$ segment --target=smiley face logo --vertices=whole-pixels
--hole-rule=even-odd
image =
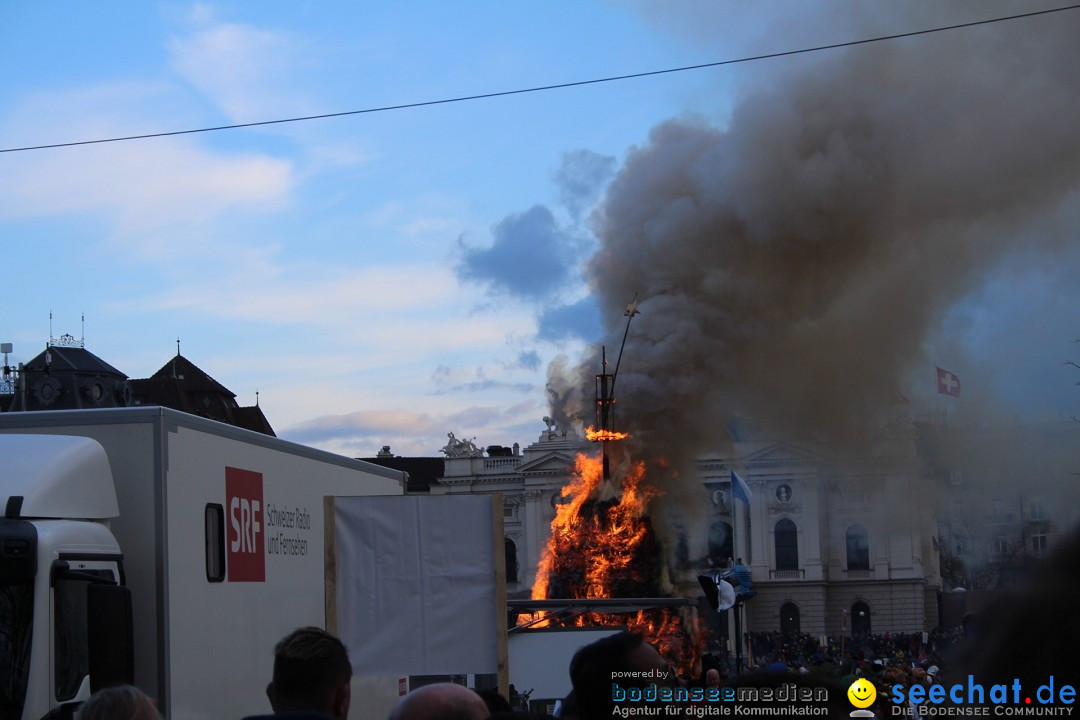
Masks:
[[[874,685],[864,678],[859,678],[851,684],[847,693],[849,700],[854,707],[859,708],[866,708],[873,704],[876,698],[876,689]]]

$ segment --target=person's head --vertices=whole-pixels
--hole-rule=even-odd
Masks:
[[[710,668],[706,671],[705,682],[706,687],[719,687],[721,679],[719,670],[715,668]]]
[[[901,685],[910,685],[910,677],[903,667],[892,666],[884,670],[881,676],[882,681],[888,686]]]
[[[463,686],[451,683],[438,683],[423,686],[405,695],[397,704],[389,716],[389,720],[485,720],[490,716],[490,711],[482,698],[475,692]]]
[[[578,708],[575,694],[572,688],[561,702],[559,710],[555,715],[562,720],[579,720]]]
[[[621,687],[644,687],[650,684],[664,685],[670,681],[668,664],[652,646],[644,642],[640,634],[624,631],[601,639],[579,649],[572,658],[569,670],[579,716],[583,720],[609,719],[613,714],[614,704],[612,682],[616,677]]]
[[[1052,678],[1075,678],[1080,676],[1080,654],[1077,650],[1076,638],[1080,635],[1080,622],[1074,609],[1080,592],[1080,527],[1061,540],[1051,555],[1038,565],[1020,588],[997,595],[994,603],[973,619],[973,629],[954,661],[957,678],[971,675],[987,687],[1019,681],[1023,687],[1040,687]],[[1067,704],[1058,694],[1050,701],[1058,707]]]
[[[139,689],[129,685],[123,685],[98,690],[80,708],[75,716],[76,720],[162,720],[152,700]]]
[[[491,714],[506,712],[511,712],[513,709],[509,701],[496,690],[493,689],[475,690],[475,693],[482,699]],[[514,686],[510,686],[512,692]]]
[[[347,717],[350,701],[350,684],[352,669],[346,649],[340,640],[320,628],[304,627],[294,631],[281,640],[275,647],[273,677],[266,691],[274,712],[319,712],[341,720]]]

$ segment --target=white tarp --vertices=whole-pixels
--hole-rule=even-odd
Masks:
[[[335,502],[338,633],[348,647],[355,674],[416,675],[496,673],[496,630],[495,553],[491,496],[338,497]]]
[[[627,629],[621,626],[609,628],[577,628],[521,631],[510,634],[508,638],[509,665],[510,671],[509,682],[513,684],[518,692],[530,692],[533,700],[564,698],[572,688],[568,669],[574,653],[583,646]]]

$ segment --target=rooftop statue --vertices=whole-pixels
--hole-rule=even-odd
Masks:
[[[458,440],[453,432],[447,433],[448,439],[448,443],[440,450],[449,458],[476,457],[482,457],[482,451],[476,445],[473,440],[466,439]]]

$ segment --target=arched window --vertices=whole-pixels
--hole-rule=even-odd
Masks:
[[[847,569],[851,571],[870,570],[868,546],[868,534],[863,526],[856,524],[849,527],[845,533],[845,538],[847,561]]]
[[[780,629],[783,634],[788,635],[796,634],[800,632],[800,614],[799,609],[793,602],[785,602],[780,609]]]
[[[726,567],[733,556],[733,536],[731,524],[721,520],[713,523],[710,527],[708,538],[708,558],[712,567]]]
[[[690,566],[688,541],[685,533],[679,532],[678,540],[675,551],[675,558],[676,568],[680,570],[685,570]]]
[[[504,553],[505,551],[505,561],[506,583],[514,583],[518,582],[518,561],[516,544],[509,538],[505,538]]]
[[[776,570],[781,571],[799,570],[797,529],[795,523],[786,517],[776,522],[775,531],[775,544]]]
[[[851,608],[851,624],[853,637],[866,637],[870,635],[871,631],[871,626],[870,609],[867,603],[860,601],[854,603]]]

